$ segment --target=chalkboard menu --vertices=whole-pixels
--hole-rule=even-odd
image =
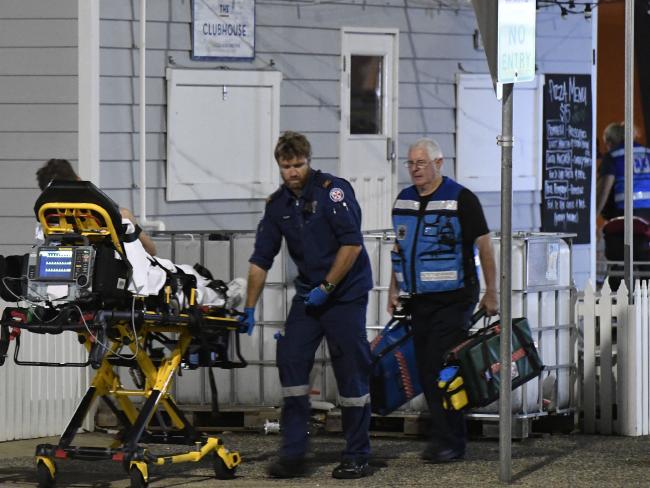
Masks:
[[[590,75],[552,75],[545,75],[543,103],[543,161],[541,219],[543,232],[566,232],[577,233],[574,243],[590,243],[590,213],[592,166],[592,112]]]

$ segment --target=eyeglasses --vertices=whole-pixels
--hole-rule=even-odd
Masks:
[[[432,162],[434,161],[430,160],[418,160],[416,161],[408,160],[403,162],[404,166],[409,169],[415,169],[413,168],[422,169]]]

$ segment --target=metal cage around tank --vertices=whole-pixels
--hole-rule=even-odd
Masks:
[[[576,389],[577,373],[575,348],[577,336],[574,313],[576,293],[572,277],[571,234],[515,233],[513,237],[513,258],[512,303],[513,317],[526,315],[545,367],[542,376],[513,391],[513,414],[522,420],[552,414],[571,414],[577,407]],[[243,340],[241,348],[250,365],[242,370],[215,370],[220,406],[276,406],[281,404],[280,384],[275,366],[275,333],[281,332],[294,292],[292,281],[297,272],[284,245],[271,268],[257,308],[257,325],[252,336]],[[253,231],[169,231],[154,234],[159,255],[178,263],[192,264],[196,262],[208,268],[216,279],[227,281],[235,277],[246,277],[255,235]],[[372,340],[390,319],[386,310],[391,267],[390,254],[394,236],[389,231],[364,233],[364,240],[371,262],[374,286],[370,293],[367,317],[368,340]],[[337,403],[336,383],[328,359],[327,348],[324,341],[318,350],[311,377],[312,399]],[[207,373],[202,369],[183,372],[176,385],[176,397],[181,404],[208,405],[211,400]],[[470,412],[468,416],[489,420],[498,418],[498,406],[494,404],[482,409]],[[419,411],[427,408],[421,395],[405,405],[402,410]],[[497,235],[493,238],[498,264],[499,240]]]

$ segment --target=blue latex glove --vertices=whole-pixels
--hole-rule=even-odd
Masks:
[[[311,290],[305,300],[305,304],[308,306],[318,306],[322,305],[328,300],[329,294],[319,285]]]
[[[244,310],[245,315],[239,317],[239,321],[247,326],[246,331],[249,336],[251,336],[255,325],[255,320],[254,316],[255,312],[255,307],[246,307]]]

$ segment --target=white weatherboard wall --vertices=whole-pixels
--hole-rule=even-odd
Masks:
[[[488,73],[485,53],[473,48],[472,37],[476,24],[473,10],[462,3],[451,8],[433,1],[410,6],[403,0],[352,0],[344,2],[280,4],[263,0],[256,1],[256,54],[253,62],[203,62],[190,60],[190,1],[169,0],[149,4],[147,75],[149,136],[148,203],[152,218],[163,218],[169,229],[254,229],[262,209],[262,202],[208,200],[203,203],[165,202],[165,71],[166,67],[187,68],[273,69],[282,72],[280,130],[293,129],[305,132],[313,143],[313,166],[332,172],[337,166],[339,119],[340,27],[347,26],[396,28],[400,31],[399,138],[398,158],[404,159],[410,142],[426,134],[440,140],[446,156],[446,171],[452,175],[455,162],[455,80],[458,73]],[[127,206],[137,201],[137,191],[131,188],[137,174],[134,105],[137,94],[134,90],[138,70],[134,43],[137,39],[137,8],[128,0],[102,1],[102,133],[102,184],[118,201]],[[554,12],[541,11],[538,20],[537,64],[540,72],[589,72],[591,59],[591,28],[589,22],[576,15],[564,20]],[[539,193],[515,191],[514,222],[519,231],[539,228]],[[491,228],[498,228],[498,192],[489,192],[483,199]],[[407,172],[400,168],[400,183],[407,183]]]
[[[263,209],[263,200],[166,201],[166,103],[165,68],[234,69],[270,69],[282,72],[280,130],[293,129],[305,132],[313,144],[313,166],[333,172],[338,164],[340,37],[341,26],[397,28],[399,32],[399,160],[405,159],[408,144],[423,135],[439,139],[446,157],[444,172],[453,176],[456,156],[455,81],[458,73],[488,73],[484,51],[474,50],[472,37],[477,25],[473,11],[466,2],[407,2],[403,0],[356,0],[305,3],[256,0],[256,50],[253,62],[206,62],[190,60],[191,0],[159,0],[148,2],[147,45],[147,201],[148,217],[163,220],[169,229],[254,229]],[[32,242],[30,209],[37,194],[33,173],[43,161],[53,156],[76,159],[76,0],[5,0],[0,11],[0,105],[5,116],[0,124],[0,230],[0,253],[22,252]],[[100,0],[101,42],[100,184],[117,202],[138,212],[138,81],[138,26],[139,4],[136,0]],[[591,68],[591,24],[579,15],[562,19],[555,8],[538,11],[536,53],[538,73],[589,73]],[[513,198],[513,225],[516,230],[538,230],[540,192],[515,190]],[[497,191],[479,193],[491,230],[498,230],[500,195]],[[574,249],[576,277],[588,269],[581,257],[581,249]],[[408,183],[407,171],[399,167],[399,187]],[[215,156],[215,164],[224,169],[235,163]]]
[[[77,151],[77,0],[3,0],[0,9],[0,110],[3,116],[0,122],[0,244],[0,254],[21,254],[28,251],[34,237],[34,223],[33,205],[38,193],[34,172],[50,157],[68,158],[76,165]],[[36,367],[22,367],[14,365],[12,344],[6,364],[0,368],[0,441],[61,434],[77,403],[87,386],[86,370]],[[80,354],[85,354],[75,338],[67,334],[56,336],[44,336],[24,333],[21,357],[39,360],[80,360]]]
[[[0,137],[0,254],[26,253],[25,245],[31,245],[34,234],[33,204],[38,194],[35,176],[36,169],[51,157],[69,158],[76,165],[77,145],[77,0],[2,0],[0,9]]]
[[[233,69],[270,69],[282,72],[280,130],[293,129],[306,133],[313,145],[313,166],[331,172],[338,166],[340,30],[341,26],[398,28],[399,32],[399,159],[405,159],[408,144],[423,135],[439,139],[445,154],[445,174],[454,175],[456,153],[455,80],[458,73],[488,73],[484,52],[473,49],[472,37],[477,24],[473,11],[466,2],[408,2],[404,0],[357,0],[297,3],[256,0],[256,53],[253,62],[203,62],[190,60],[191,0],[154,0],[148,2],[147,55],[147,207],[150,219],[163,220],[169,229],[254,229],[263,209],[263,200],[208,200],[200,202],[166,202],[166,68]],[[37,168],[53,156],[77,160],[77,0],[3,0],[0,14],[0,175],[0,254],[24,253],[33,242],[33,204],[38,194],[34,174]],[[138,214],[138,79],[138,0],[101,0],[100,52],[100,184],[117,202]],[[556,8],[538,12],[536,58],[539,73],[590,73],[592,25],[578,14],[561,20]],[[540,193],[515,189],[513,200],[513,227],[517,230],[538,230]],[[499,229],[500,192],[479,192],[491,230]],[[574,268],[579,288],[589,268],[588,250],[574,247]],[[7,388],[7,366],[0,368],[0,388]],[[408,183],[406,170],[400,167],[400,187]],[[215,163],[237,164],[217,157]],[[3,402],[8,390],[1,390]]]

